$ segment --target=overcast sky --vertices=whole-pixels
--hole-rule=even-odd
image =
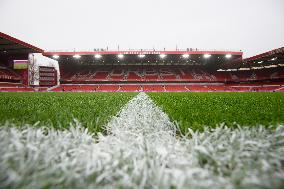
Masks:
[[[116,49],[118,45],[123,49],[152,49],[164,49],[186,48],[217,49],[226,49],[243,50],[246,57],[284,46],[284,0],[75,0],[0,0],[0,31],[16,37],[46,50],[68,49],[85,50],[83,49],[105,48]]]

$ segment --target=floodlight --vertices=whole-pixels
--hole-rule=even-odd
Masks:
[[[79,54],[78,54],[77,54],[72,57],[78,59],[81,57]]]
[[[121,59],[125,56],[123,54],[119,54],[116,56],[120,59]]]
[[[206,59],[211,57],[211,54],[204,54],[203,57],[206,58]]]
[[[276,57],[275,57],[270,60],[273,61],[274,61],[278,58]]]
[[[168,55],[164,54],[161,54],[159,55],[161,59],[163,59]]]
[[[224,56],[228,59],[229,59],[233,56],[231,54],[227,54]]]
[[[102,56],[103,55],[97,54],[94,56],[96,59],[100,59]]]
[[[139,54],[138,56],[139,58],[143,58],[147,55],[143,54]]]
[[[187,58],[189,58],[189,54],[183,54],[182,57],[186,59]]]
[[[53,58],[58,59],[59,57],[59,55],[53,55]]]

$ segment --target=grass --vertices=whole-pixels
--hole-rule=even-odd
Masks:
[[[76,119],[93,132],[103,131],[102,126],[107,123],[110,117],[116,114],[122,106],[124,106],[129,100],[135,96],[135,93],[0,93],[0,123],[2,124],[8,121],[17,125],[32,124],[38,123],[39,126],[46,125],[51,125],[56,128],[67,128],[73,120]]]
[[[237,124],[250,126],[261,125],[269,126],[284,123],[284,93],[149,93],[150,97],[169,115],[171,119],[176,121],[179,123],[181,131],[185,133],[188,127],[192,128],[194,130],[202,130],[205,124],[210,127],[215,127],[217,124],[224,123],[229,126],[233,126]]]
[[[224,122],[227,126],[232,126],[236,123],[245,126],[245,125],[252,126],[261,124],[266,126],[284,123],[284,93],[149,93],[150,97],[170,116],[171,120],[178,122],[183,133],[186,133],[188,126],[194,130],[202,130],[205,124],[210,127],[215,127],[216,125]],[[93,132],[103,131],[102,125],[105,125],[111,116],[116,114],[126,103],[136,95],[136,93],[0,93],[0,125],[8,121],[17,125],[34,124],[39,121],[38,125],[51,125],[56,128],[67,128],[74,119],[76,119]]]
[[[145,188],[157,188],[170,189],[174,188],[203,189],[215,188],[222,189],[279,189],[284,187],[284,144],[284,126],[279,126],[275,129],[267,129],[262,126],[254,127],[248,127],[230,128],[223,126],[213,129],[204,126],[204,132],[188,130],[187,134],[176,137],[174,124],[170,122],[169,117],[158,108],[146,94],[139,94],[122,108],[118,116],[113,118],[106,126],[109,135],[98,135],[94,138],[93,134],[88,132],[78,124],[63,130],[55,130],[51,128],[44,128],[26,127],[16,128],[8,124],[0,129],[0,188],[28,189],[33,188]]]

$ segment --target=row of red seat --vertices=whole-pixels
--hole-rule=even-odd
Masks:
[[[204,71],[206,70],[183,68],[161,68],[157,67],[141,68],[137,67],[121,68],[114,68],[88,67],[81,66],[75,69],[69,70],[71,71],[64,70],[60,73],[62,74],[61,81],[74,82],[106,81],[167,81],[204,82],[211,82],[238,81],[245,81],[268,80],[283,78],[284,80],[284,69],[281,70],[277,69],[268,69],[251,71],[251,70],[246,71],[228,72]]]
[[[81,92],[79,91],[86,92],[142,92],[140,91],[149,92],[205,92],[220,92],[224,91],[229,92],[237,92],[260,91],[268,91],[266,92],[273,91],[284,91],[284,82],[283,85],[256,85],[252,86],[242,85],[185,85],[187,84],[167,85],[159,84],[153,85],[141,85],[137,84],[133,85],[117,85],[113,84],[107,85],[64,85],[59,86],[51,90],[55,92]]]
[[[34,92],[35,90],[33,88],[24,86],[24,85],[20,83],[4,82],[0,82],[0,92]]]
[[[0,67],[0,81],[3,80],[21,80],[21,77],[11,70],[3,67]]]
[[[282,84],[265,85],[259,84],[249,84],[227,85],[198,85],[178,84],[174,85],[154,84],[141,85],[137,84],[132,85],[117,85],[113,84],[107,85],[100,84],[94,85],[61,85],[50,90],[54,92],[81,92],[79,91],[86,92],[142,92],[140,91],[149,92],[208,92],[220,92],[224,91],[233,92],[261,91],[275,91],[284,92],[284,83]],[[0,83],[0,92],[32,92],[36,91],[43,92],[48,91],[48,88],[40,88],[36,89],[23,86],[22,84],[4,83]]]
[[[22,87],[24,88],[0,88],[0,92],[33,92],[36,91],[32,88],[28,88]]]

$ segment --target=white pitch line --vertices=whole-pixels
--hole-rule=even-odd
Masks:
[[[180,188],[251,188],[255,187],[278,188],[284,183],[283,163],[284,159],[284,127],[280,126],[274,131],[261,127],[244,127],[237,129],[232,129],[222,126],[212,130],[205,128],[203,133],[189,131],[190,137],[184,137],[176,138],[175,133],[175,126],[168,117],[145,93],[140,93],[125,106],[106,126],[108,136],[99,135],[96,139],[77,123],[68,130],[62,131],[57,131],[50,129],[26,127],[22,129],[6,126],[0,128],[0,188],[42,188],[47,187],[56,188],[60,187],[71,188],[167,188],[173,187]]]

